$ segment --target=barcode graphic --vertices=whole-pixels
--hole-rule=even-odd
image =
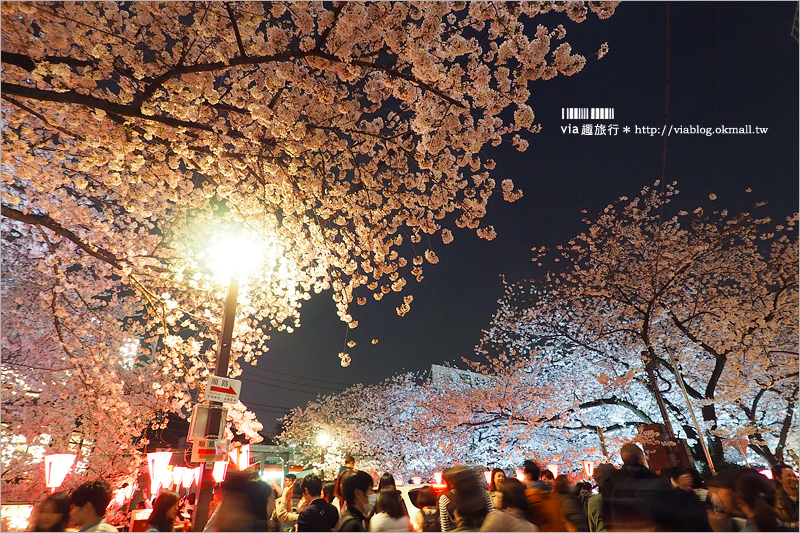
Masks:
[[[614,119],[614,108],[562,108],[562,119],[594,119],[598,120],[609,119]]]

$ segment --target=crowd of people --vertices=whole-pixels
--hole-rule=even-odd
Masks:
[[[593,484],[585,480],[573,485],[566,475],[555,476],[532,460],[523,463],[524,481],[507,475],[503,469],[493,469],[487,486],[472,468],[457,465],[442,472],[443,487],[425,485],[406,492],[411,504],[410,509],[390,472],[382,475],[377,484],[369,473],[356,469],[353,458],[348,457],[335,481],[326,482],[314,473],[298,480],[292,473],[285,478],[283,486],[271,486],[258,478],[254,469],[230,473],[221,486],[220,495],[204,531],[635,531],[798,531],[798,476],[790,466],[781,463],[772,469],[772,480],[751,467],[725,470],[705,480],[696,470],[676,466],[657,473],[648,469],[642,450],[635,444],[625,444],[620,451],[622,467],[602,463],[593,470]],[[84,483],[70,493],[53,493],[39,505],[31,531],[63,531],[69,526],[75,531],[118,531],[103,519],[112,494],[109,484],[101,479]],[[180,496],[164,489],[153,502],[147,531],[172,531],[179,512]]]

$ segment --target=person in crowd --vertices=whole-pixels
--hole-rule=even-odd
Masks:
[[[550,486],[552,491],[554,487],[555,479],[553,472],[548,469],[543,469],[540,473],[540,480],[544,483]]]
[[[439,510],[436,495],[432,487],[427,485],[420,488],[417,494],[416,505],[419,509],[415,514],[415,522],[417,531],[429,532],[434,531],[441,531],[439,516]]]
[[[633,443],[624,444],[619,452],[624,464],[607,483],[611,487],[603,493],[604,509],[604,522],[609,529],[657,530],[676,531],[711,531],[705,508],[693,492],[673,489],[667,478],[656,474],[646,467],[643,450]]]
[[[294,497],[295,493],[302,489],[302,481],[298,482],[293,480],[291,485],[285,485],[281,497],[277,499],[275,506],[275,518],[280,524],[291,527],[295,524],[299,516],[298,504],[294,504]]]
[[[488,514],[480,529],[482,531],[515,532],[535,532],[540,530],[533,523],[527,520],[528,506],[525,485],[517,479],[510,478],[503,481],[498,490],[499,494],[498,503],[495,510]]]
[[[608,463],[601,463],[596,466],[593,472],[593,478],[598,488],[598,494],[590,496],[587,502],[587,515],[589,531],[594,532],[607,531],[603,518],[603,493],[605,484],[614,474],[617,468],[613,465]]]
[[[374,481],[368,473],[359,470],[347,471],[341,479],[341,491],[345,507],[333,531],[366,531],[366,517],[374,506],[376,498],[373,487]]]
[[[381,477],[379,481],[378,488],[378,492],[385,490],[392,489],[396,489],[396,483],[394,478],[391,473],[385,472]],[[403,511],[406,516],[410,516],[406,506],[405,502],[401,496],[400,501]],[[370,515],[367,520],[371,519]]]
[[[341,488],[341,485],[343,478],[352,471],[348,469],[344,469],[338,474],[334,487],[334,499],[331,503],[336,507],[340,514],[340,517],[345,506],[344,499]]]
[[[378,491],[390,489],[396,489],[396,483],[394,478],[392,474],[386,471],[381,477],[378,484]]]
[[[775,466],[772,470],[773,477],[778,487],[776,498],[776,510],[778,519],[785,523],[787,527],[796,530],[798,529],[798,516],[800,508],[798,505],[798,477],[794,470],[789,466],[783,463]]]
[[[568,531],[589,531],[588,519],[581,503],[575,491],[575,487],[570,483],[567,477],[563,475],[559,475],[554,482],[554,494],[557,494],[560,499],[562,514],[564,520]]]
[[[70,497],[68,493],[64,492],[55,492],[47,497],[39,504],[29,531],[45,532],[64,531],[67,527],[69,522],[70,508]]]
[[[225,480],[221,485],[222,498],[207,522],[204,531],[254,531],[257,527],[266,529],[269,506],[269,487],[260,480],[255,479],[253,470],[249,469],[241,472],[228,472]]]
[[[439,498],[439,504],[440,525],[442,531],[455,531],[458,526],[454,512],[458,506],[462,519],[461,527],[470,528],[473,521],[476,529],[480,528],[487,514],[494,509],[489,493],[481,487],[477,477],[473,471],[462,465],[444,470],[442,478],[449,490]]]
[[[754,469],[748,468],[742,468],[735,473],[732,485],[734,495],[737,505],[746,518],[745,531],[770,532],[788,530],[779,520],[775,511],[776,497],[776,491],[774,483]]]
[[[353,456],[349,454],[345,456],[344,465],[340,466],[339,475],[340,475],[347,470],[351,471],[355,471],[355,460]]]
[[[506,478],[505,472],[499,468],[494,468],[491,472],[489,487],[489,494],[493,505],[496,509],[500,507],[498,503],[500,496],[499,486],[500,486]]]
[[[739,509],[733,491],[733,481],[736,475],[737,470],[723,470],[705,482],[709,492],[709,501],[712,507],[706,512],[713,531],[735,531],[742,531],[746,525],[746,519]]]
[[[297,531],[332,531],[339,519],[339,514],[335,507],[326,501],[322,496],[322,481],[319,476],[312,474],[305,477],[302,482],[302,492],[307,504],[303,510],[299,512],[297,520]]]
[[[369,531],[394,531],[403,532],[413,531],[412,525],[400,494],[395,488],[387,488],[377,492],[377,498],[375,512],[369,522]]]
[[[177,515],[180,498],[178,494],[172,491],[167,490],[163,490],[157,497],[153,505],[153,509],[147,521],[147,527],[146,531],[155,532],[170,532],[174,531],[174,522]]]
[[[526,495],[528,503],[528,520],[533,523],[542,531],[566,531],[566,524],[563,519],[559,496],[552,493],[552,486],[540,480],[541,470],[538,464],[531,460],[526,460],[523,465],[526,488]]]
[[[117,528],[105,522],[104,518],[106,510],[113,496],[110,484],[102,478],[85,482],[72,491],[70,498],[71,508],[69,514],[69,522],[72,527],[77,527],[82,532],[116,532]]]
[[[334,481],[323,482],[323,496],[325,500],[329,503],[333,504],[335,496],[335,490],[336,482]]]
[[[256,472],[249,482],[248,489],[254,528],[255,531],[268,531],[272,526],[270,524],[276,508],[276,494],[272,486],[260,479]]]

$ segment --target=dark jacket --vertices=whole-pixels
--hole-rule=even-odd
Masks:
[[[363,514],[357,509],[348,507],[341,516],[334,529],[334,531],[350,532],[362,532],[366,531],[364,520],[366,519]]]
[[[613,475],[603,488],[603,515],[606,526],[610,529],[634,530],[639,531],[650,530],[654,527],[660,531],[711,531],[705,508],[694,493],[672,488],[667,479],[659,476],[642,465],[625,465]]]
[[[321,497],[319,497],[311,502],[308,506],[300,512],[297,521],[297,531],[302,532],[313,532],[332,531],[339,519],[338,511],[334,506],[327,502]]]

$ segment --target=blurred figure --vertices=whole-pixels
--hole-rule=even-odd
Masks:
[[[490,496],[480,485],[477,475],[469,468],[462,466],[445,469],[442,477],[449,489],[447,493],[443,494],[438,500],[441,530],[450,531],[479,529],[487,514],[494,509]],[[466,529],[458,529],[458,524],[454,512],[459,507],[461,518],[461,527]]]
[[[738,470],[724,470],[719,472],[705,483],[709,492],[709,500],[713,506],[706,512],[713,531],[742,531],[746,525],[746,520],[739,510],[733,491],[733,481]]]
[[[69,513],[70,521],[70,526],[79,528],[80,532],[116,532],[117,528],[105,522],[104,518],[106,510],[113,496],[110,484],[102,479],[96,479],[82,484],[70,493],[71,508]]]
[[[540,478],[542,482],[550,486],[552,492],[554,485],[555,481],[555,477],[553,473],[548,469],[543,469],[545,470],[541,470]]]
[[[499,495],[497,509],[488,514],[479,531],[518,532],[535,532],[540,530],[534,524],[527,520],[528,504],[524,484],[515,478],[510,478],[503,481],[498,491]]]
[[[533,460],[526,460],[523,465],[526,483],[526,495],[528,503],[528,520],[533,523],[542,531],[567,531],[567,526],[563,519],[559,496],[552,493],[552,486],[540,480],[541,469]]]
[[[673,489],[668,479],[657,475],[645,466],[644,452],[635,444],[629,443],[621,447],[620,454],[624,464],[607,483],[607,487],[603,495],[603,509],[604,523],[608,529],[620,529],[640,531],[652,530],[675,531],[711,531],[705,508],[699,501],[693,492]]]
[[[616,467],[608,463],[601,463],[596,466],[593,473],[593,478],[598,488],[599,493],[589,497],[587,501],[587,517],[590,532],[607,531],[603,518],[603,494],[606,483],[613,476],[616,471]]]
[[[268,494],[268,487],[262,491],[256,490],[252,476],[252,472],[247,471],[237,472],[229,471],[225,480],[221,485],[222,498],[206,524],[204,531],[256,531],[257,517],[263,519],[262,513],[256,511],[255,494],[263,492]],[[266,512],[266,503],[264,503],[264,515]]]
[[[303,497],[308,504],[299,513],[297,520],[297,531],[301,532],[308,531],[332,531],[339,519],[339,514],[335,507],[322,498],[322,480],[317,476],[312,474],[305,477],[302,482]]]
[[[798,505],[798,476],[791,467],[785,464],[779,464],[772,469],[774,479],[778,486],[778,490],[776,496],[776,510],[778,519],[785,523],[787,527],[796,530],[798,529],[798,516],[800,508]]]
[[[372,509],[377,498],[373,488],[374,483],[372,478],[368,473],[361,471],[347,471],[341,479],[341,491],[345,507],[333,531],[366,531],[366,517]]]
[[[439,509],[437,503],[437,499],[432,487],[425,485],[417,492],[416,506],[420,509],[416,512],[414,521],[417,525],[417,531],[430,532],[441,531],[439,515]]]
[[[64,492],[57,492],[50,495],[40,503],[35,514],[35,518],[32,522],[29,531],[48,532],[64,531],[68,527],[70,515],[70,497],[68,493]]]
[[[380,490],[377,494],[375,513],[369,521],[369,531],[402,531],[407,532],[413,530],[408,514],[402,501],[400,493],[395,488],[387,488],[389,489]]]
[[[496,468],[491,471],[489,490],[489,494],[493,505],[496,509],[500,508],[499,503],[500,493],[499,488],[500,486],[506,478],[505,472],[501,468]]]
[[[347,470],[351,471],[355,471],[355,460],[353,456],[348,454],[345,457],[343,466],[340,466],[339,472],[338,474],[340,475]]]
[[[589,531],[588,520],[582,505],[575,492],[575,488],[570,483],[566,476],[560,475],[554,480],[554,493],[558,495],[560,501],[562,513],[567,530],[572,532],[577,531],[585,532]]]
[[[147,521],[147,532],[170,532],[174,531],[174,522],[177,515],[180,498],[177,493],[167,490],[163,490],[157,497],[153,505],[153,509]]]
[[[736,472],[733,481],[733,491],[736,502],[740,510],[746,517],[745,531],[771,532],[784,530],[778,518],[774,508],[776,501],[776,492],[774,484],[767,478],[754,469],[745,468]]]

